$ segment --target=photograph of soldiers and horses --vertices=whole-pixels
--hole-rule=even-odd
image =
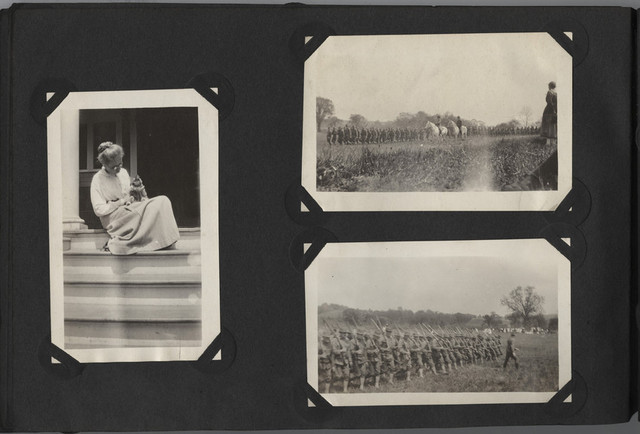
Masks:
[[[559,81],[558,66],[553,61],[560,47],[549,35],[488,35],[432,35],[427,44],[398,36],[376,37],[354,37],[334,52],[324,50],[319,58],[315,84],[316,110],[316,187],[318,191],[341,192],[378,192],[535,191],[558,190],[557,127],[558,93],[561,101],[570,97],[570,84]]]
[[[318,305],[318,389],[320,393],[451,392],[557,392],[559,383],[557,269],[551,262],[527,269],[506,258],[450,257],[425,258],[351,258],[347,263],[335,258],[323,259]]]

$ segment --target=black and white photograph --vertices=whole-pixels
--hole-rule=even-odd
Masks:
[[[489,33],[471,34],[331,36],[305,61],[302,184],[325,211],[429,211],[448,210],[553,211],[571,189],[572,109],[572,57],[548,33]]]
[[[52,342],[82,363],[143,361],[196,360],[220,331],[218,235],[218,111],[193,89],[177,90],[93,92],[71,92],[49,117],[47,125],[48,153]]]
[[[544,239],[414,242],[328,243],[305,272],[308,382],[333,406],[384,405],[408,405],[548,402],[571,378],[570,262]]]

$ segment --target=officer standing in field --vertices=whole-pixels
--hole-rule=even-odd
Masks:
[[[505,360],[503,365],[503,369],[506,369],[508,363],[511,358],[514,359],[516,369],[519,369],[519,364],[518,359],[515,353],[518,349],[514,345],[515,335],[513,332],[510,337],[507,341],[506,353]]]

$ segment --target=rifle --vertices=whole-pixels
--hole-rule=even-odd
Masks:
[[[383,333],[383,331],[380,327],[375,321],[372,317],[371,320],[379,331],[382,333]]]
[[[354,318],[352,317],[351,319],[354,325],[356,331],[358,328],[358,326]]]
[[[334,336],[338,343],[340,351],[341,350],[343,350],[343,347],[339,338],[339,336],[336,331],[336,330],[333,329],[326,319],[323,319],[323,320],[325,324],[329,329],[329,330]]]

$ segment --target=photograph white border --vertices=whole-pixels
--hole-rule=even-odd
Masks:
[[[306,61],[304,67],[303,135],[302,166],[302,185],[311,195],[324,211],[334,212],[339,211],[554,211],[572,188],[572,141],[573,59],[571,55],[565,52],[563,64],[558,66],[558,80],[563,83],[563,91],[568,94],[558,106],[558,189],[550,191],[441,192],[335,192],[317,191],[316,186],[317,147],[316,124],[316,78],[319,73],[317,65],[319,57],[328,44],[326,40]],[[330,36],[327,40],[336,38],[346,42],[360,38],[391,38],[407,39],[453,37],[472,37],[485,34],[475,34],[368,35]],[[519,35],[546,35],[549,39],[553,39],[547,32],[518,32]],[[507,36],[511,33],[493,33]],[[544,95],[545,89],[541,89],[541,99]],[[568,37],[572,37],[572,33],[567,32]],[[308,212],[304,206],[300,210]]]
[[[558,266],[558,338],[559,390],[572,379],[571,354],[571,262],[544,239],[514,239],[509,240],[391,242],[345,243],[328,243],[305,272],[306,333],[307,345],[307,382],[318,392],[318,284],[319,270],[317,266],[319,258],[361,258],[365,257],[386,258],[407,258],[461,256],[489,257],[514,251],[524,243],[537,243],[544,244],[550,255],[556,258]],[[546,403],[558,392],[505,392],[405,393],[322,393],[321,396],[334,406],[434,405],[469,404],[499,404]],[[570,402],[570,396],[566,402]]]
[[[218,192],[218,150],[219,146],[218,123],[218,110],[193,89],[81,92],[71,92],[64,100],[48,117],[47,124],[49,222],[51,321],[51,341],[81,363],[196,360],[220,332],[219,257]],[[64,329],[63,222],[63,205],[62,142],[64,133],[63,126],[65,114],[90,109],[118,109],[163,108],[169,107],[195,107],[198,111],[199,162],[200,176],[200,199],[202,282],[201,304],[202,308],[202,330],[200,347],[165,347],[86,349],[65,349]],[[221,357],[219,352],[216,359]]]

